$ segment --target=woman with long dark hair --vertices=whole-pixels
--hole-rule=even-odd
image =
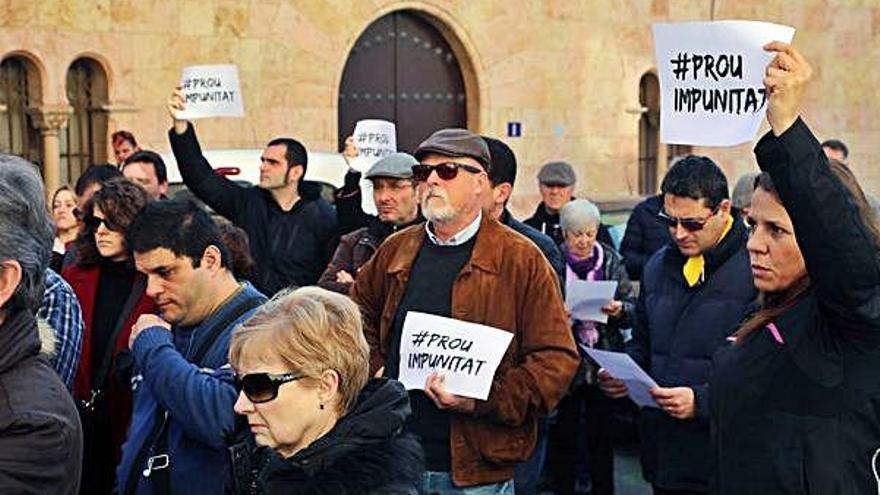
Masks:
[[[777,54],[767,69],[764,83],[768,94],[768,119],[772,130],[760,140],[754,151],[763,173],[758,179],[748,217],[750,232],[748,247],[755,286],[761,293],[759,309],[734,333],[732,345],[717,352],[710,394],[712,427],[716,472],[711,492],[719,495],[762,494],[869,494],[878,492],[877,459],[880,448],[880,303],[880,236],[867,199],[850,171],[841,162],[829,162],[820,145],[799,115],[806,84],[813,72],[800,53],[787,44],[773,42],[764,48]]]
[[[135,270],[131,253],[125,242],[125,233],[135,216],[149,201],[149,196],[143,188],[125,179],[114,179],[104,184],[82,208],[83,227],[74,243],[77,256],[74,264],[64,269],[63,275],[74,290],[80,303],[85,324],[80,362],[74,382],[74,394],[79,406],[84,429],[84,463],[81,493],[98,494],[111,494],[115,468],[131,415],[131,384],[124,372],[125,354],[131,329],[139,315],[157,312],[154,303],[146,294],[146,278]]]

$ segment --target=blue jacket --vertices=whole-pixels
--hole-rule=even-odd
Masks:
[[[619,252],[623,256],[630,279],[634,281],[642,280],[643,268],[651,256],[662,247],[671,242],[668,228],[657,221],[657,216],[663,205],[663,194],[648,197],[636,205],[629,218]]]
[[[643,474],[647,480],[663,489],[707,491],[711,458],[708,413],[708,384],[712,369],[712,356],[749,312],[756,295],[746,245],[746,234],[743,222],[735,221],[734,226],[717,247],[706,253],[706,280],[692,288],[687,287],[681,270],[686,260],[674,244],[667,245],[651,257],[645,267],[632,339],[627,345],[627,353],[663,387],[689,386],[695,391],[696,417],[688,420],[674,419],[658,408],[642,409],[642,460]]]
[[[133,416],[127,439],[123,446],[122,459],[117,469],[117,492],[124,494],[134,462],[154,426],[157,416],[157,408],[160,404],[169,414],[168,446],[171,462],[171,485],[173,493],[216,495],[225,493],[231,485],[227,443],[234,431],[234,405],[236,398],[232,371],[228,364],[228,352],[230,337],[235,326],[248,318],[255,310],[247,311],[222,332],[202,360],[201,367],[189,361],[206,337],[206,330],[225,318],[241,301],[255,297],[265,302],[265,297],[248,283],[244,288],[208,318],[195,327],[174,327],[172,332],[156,327],[146,329],[136,339],[132,351],[139,377],[133,379]],[[140,473],[147,467],[146,463],[133,469],[139,479],[135,494],[153,494],[150,480]]]

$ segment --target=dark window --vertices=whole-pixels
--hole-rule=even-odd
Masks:
[[[78,177],[83,170],[92,164],[107,162],[107,115],[105,109],[107,102],[107,81],[103,70],[99,64],[93,60],[82,58],[73,62],[68,70],[66,84],[67,96],[73,111],[67,127],[61,134],[60,138],[62,176],[66,173],[66,180],[71,181]]]
[[[656,193],[658,176],[658,157],[659,135],[660,106],[659,83],[657,77],[653,74],[647,72],[640,80],[639,97],[642,113],[639,122],[639,195],[650,195]]]
[[[42,149],[39,131],[34,125],[28,111],[37,105],[34,90],[38,85],[35,67],[30,67],[30,61],[20,57],[10,57],[0,62],[0,151],[21,156],[30,161],[42,166]]]

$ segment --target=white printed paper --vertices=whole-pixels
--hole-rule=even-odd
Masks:
[[[401,335],[399,373],[399,380],[406,388],[423,390],[427,378],[431,373],[438,372],[445,375],[445,387],[448,392],[461,396],[484,400],[488,398],[495,373],[513,337],[513,333],[488,326],[419,312],[409,311],[406,316]]]
[[[394,123],[377,119],[368,119],[357,122],[352,136],[358,152],[357,156],[351,162],[351,167],[363,174],[378,160],[397,151],[396,140],[396,127]],[[362,208],[365,213],[371,215],[376,215],[378,212],[373,199],[372,181],[362,178],[360,184]]]
[[[753,141],[766,112],[767,96],[762,82],[766,67],[775,55],[763,50],[763,46],[772,41],[791,42],[796,31],[792,27],[757,21],[717,21],[711,22],[660,23],[652,25],[661,95],[661,142],[667,143],[712,146],[730,146]]]
[[[202,65],[185,67],[182,72],[181,83],[185,106],[185,110],[178,113],[178,118],[187,120],[211,117],[244,117],[243,97],[241,93],[237,65]]]
[[[606,324],[609,316],[601,311],[602,307],[612,302],[618,285],[617,281],[568,280],[566,284],[566,304],[573,318],[586,321],[592,321]]]
[[[630,399],[641,407],[660,407],[648,391],[657,386],[656,382],[625,353],[619,352],[604,351],[581,346],[584,351],[613,377],[624,382],[627,387]]]

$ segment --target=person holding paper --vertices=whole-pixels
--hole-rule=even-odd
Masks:
[[[254,285],[264,294],[273,294],[286,287],[310,285],[316,283],[326,267],[337,243],[336,215],[331,205],[321,198],[318,189],[302,181],[307,165],[307,152],[302,144],[292,138],[276,138],[268,143],[261,157],[260,182],[258,187],[243,187],[222,176],[216,175],[203,155],[192,124],[176,116],[185,109],[183,95],[178,88],[168,101],[168,110],[174,125],[169,131],[169,139],[184,182],[193,193],[215,211],[247,232],[254,262]]]
[[[626,344],[626,352],[661,385],[651,391],[659,407],[642,409],[641,443],[643,475],[653,485],[655,493],[706,493],[711,472],[708,395],[708,382],[711,374],[713,354],[749,312],[756,295],[749,267],[745,225],[732,214],[727,181],[721,169],[708,157],[688,156],[677,162],[669,169],[661,185],[664,203],[657,219],[667,227],[674,242],[662,248],[650,258],[644,270],[632,340]],[[600,386],[612,397],[626,396],[626,387],[606,373],[600,373]]]
[[[397,379],[408,362],[401,359],[401,336],[407,312],[421,312],[481,324],[513,333],[512,340],[494,375],[486,401],[456,395],[446,391],[443,374],[430,373],[422,389],[410,392],[413,413],[405,428],[421,437],[427,461],[421,490],[442,495],[513,494],[514,466],[528,458],[535,445],[537,418],[550,412],[564,393],[579,363],[554,272],[536,246],[530,241],[480,211],[490,187],[491,156],[484,139],[464,129],[442,129],[431,135],[414,153],[420,164],[413,167],[423,214],[428,222],[407,228],[386,240],[359,274],[351,292],[364,317],[364,332],[371,349],[371,372],[383,371],[384,376]]]
[[[370,349],[364,338],[358,306],[344,296],[314,286],[280,294],[260,308],[254,315],[235,330],[230,343],[229,360],[236,373],[237,399],[234,412],[245,417],[257,444],[275,451],[255,480],[246,469],[236,486],[258,485],[263,494],[416,495],[421,481],[423,454],[418,442],[412,434],[400,432],[411,410],[405,389],[399,382],[385,378],[371,378],[368,372]]]
[[[775,55],[766,70],[764,82],[769,98],[767,117],[771,129],[757,144],[754,151],[762,172],[750,204],[748,248],[755,285],[761,294],[761,307],[736,330],[733,344],[718,352],[711,384],[711,402],[714,457],[717,468],[711,493],[719,495],[770,493],[805,494],[875,494],[880,490],[880,379],[880,230],[865,195],[851,171],[842,163],[827,159],[819,142],[800,116],[813,68],[793,46],[774,41],[763,48]]]
[[[559,405],[557,418],[552,430],[551,470],[556,494],[574,494],[577,474],[588,471],[593,495],[609,495],[614,493],[613,456],[611,415],[621,407],[597,388],[596,368],[584,354],[582,370],[572,383],[569,393]],[[593,348],[621,352],[624,348],[624,337],[620,330],[629,326],[635,307],[633,291],[620,255],[612,247],[596,240],[600,224],[600,211],[590,200],[576,199],[565,204],[560,211],[560,224],[565,241],[561,246],[566,263],[566,280],[617,281],[614,300],[602,307],[602,312],[608,315],[607,323],[572,319],[572,328],[578,348]],[[585,418],[585,428],[579,427],[581,417]],[[588,459],[587,469],[578,466]]]
[[[371,217],[369,224],[343,236],[331,261],[318,281],[318,285],[326,289],[347,294],[358,272],[374,253],[380,244],[392,233],[422,220],[419,214],[416,186],[412,176],[412,166],[418,164],[414,157],[405,153],[395,153],[381,158],[365,173],[365,178],[373,182],[373,198],[378,210],[378,217]]]

